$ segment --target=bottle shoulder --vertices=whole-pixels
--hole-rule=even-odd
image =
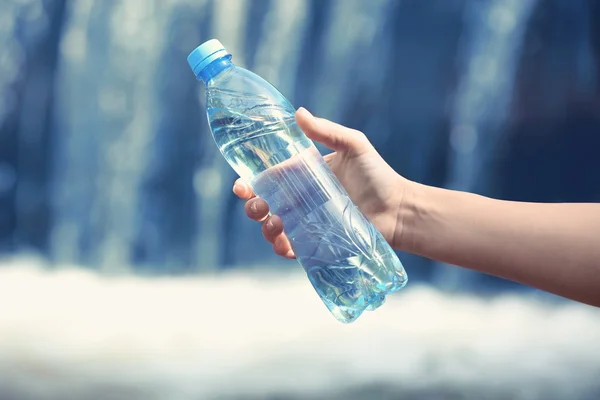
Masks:
[[[288,100],[270,83],[258,75],[250,71],[240,67],[234,66],[220,74],[208,83],[206,90],[207,102],[207,107],[224,107],[238,109],[242,108],[246,109],[257,105],[268,106],[274,106],[280,109],[288,110],[293,114],[295,110]]]

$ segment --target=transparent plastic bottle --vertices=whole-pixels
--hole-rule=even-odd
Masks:
[[[348,323],[357,319],[364,310],[374,310],[384,302],[386,295],[402,288],[407,283],[407,276],[401,262],[383,237],[355,205],[328,166],[311,140],[307,138],[295,122],[295,109],[275,88],[259,76],[232,63],[231,56],[218,40],[213,39],[202,44],[189,55],[188,61],[196,77],[206,84],[207,112],[209,124],[216,143],[224,157],[241,178],[251,186],[256,194],[268,203],[272,213],[281,217],[287,235],[298,260],[305,270],[311,283],[331,313],[341,322]]]

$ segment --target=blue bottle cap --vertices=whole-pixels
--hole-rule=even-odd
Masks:
[[[208,65],[213,61],[229,54],[221,43],[216,39],[212,39],[203,43],[190,53],[187,59],[190,66],[196,76]]]

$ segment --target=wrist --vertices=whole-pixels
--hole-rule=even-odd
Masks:
[[[391,245],[394,249],[411,253],[420,254],[420,249],[422,245],[419,238],[424,235],[418,235],[417,229],[421,225],[418,220],[424,216],[427,212],[430,196],[431,198],[431,187],[408,180],[400,176],[401,181],[399,182],[400,190],[398,190],[399,196],[396,202],[397,208],[395,229]]]

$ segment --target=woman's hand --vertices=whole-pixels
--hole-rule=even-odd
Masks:
[[[314,116],[301,107],[296,114],[297,124],[309,138],[332,149],[334,153],[328,154],[324,158],[354,202],[383,235],[392,246],[398,248],[402,237],[402,217],[401,208],[406,194],[412,183],[399,175],[380,156],[363,133]],[[262,231],[265,238],[272,243],[276,254],[288,258],[295,258],[290,242],[284,233],[284,228],[281,218],[275,215],[269,217],[269,206],[264,200],[256,197],[251,188],[239,178],[235,183],[233,190],[236,195],[246,200],[245,211],[249,218],[262,223]]]

